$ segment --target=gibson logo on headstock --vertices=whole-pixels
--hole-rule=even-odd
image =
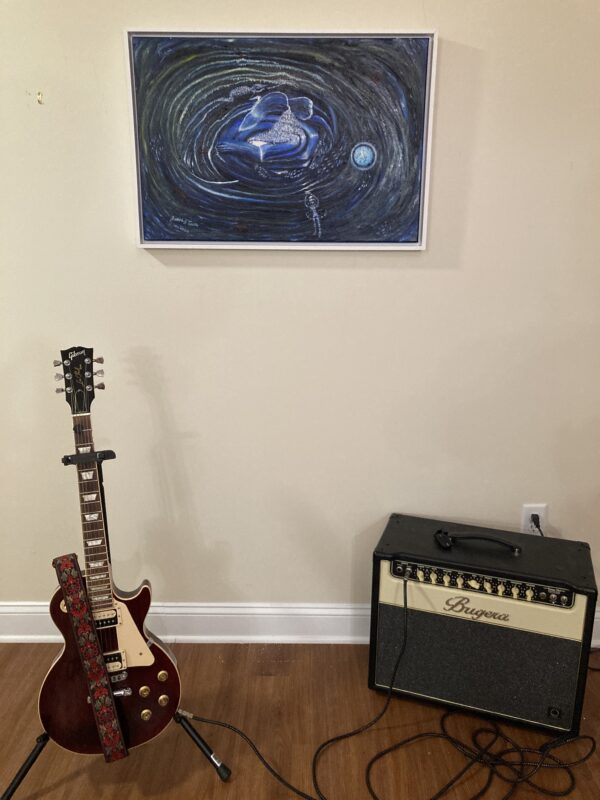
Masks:
[[[493,619],[504,622],[510,621],[510,615],[505,613],[499,613],[488,610],[475,608],[470,605],[468,597],[462,596],[457,596],[446,600],[443,610],[448,612],[452,612],[458,614],[464,614],[470,618],[475,620],[486,619]]]
[[[82,349],[78,351],[70,351],[68,355],[69,355],[69,359],[72,359],[77,356],[82,355],[86,352]]]

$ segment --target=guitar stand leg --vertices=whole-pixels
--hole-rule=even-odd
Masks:
[[[200,735],[188,719],[180,713],[175,713],[174,718],[175,722],[181,725],[181,726],[194,742],[215,769],[218,775],[223,782],[227,781],[231,774],[231,770],[223,763],[220,760],[204,739]],[[2,797],[0,800],[5,800]]]
[[[46,732],[37,737],[35,746],[17,773],[9,786],[1,796],[0,800],[9,800],[14,794],[42,751],[49,740],[49,736]]]

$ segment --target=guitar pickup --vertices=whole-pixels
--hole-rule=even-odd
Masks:
[[[106,668],[109,673],[118,672],[126,668],[126,660],[125,653],[120,651],[116,651],[104,654],[104,659]]]
[[[120,614],[120,610],[117,608],[97,612],[93,615],[96,628],[101,629],[118,625],[121,621]]]

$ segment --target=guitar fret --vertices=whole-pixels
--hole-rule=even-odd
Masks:
[[[108,551],[107,533],[105,529],[104,510],[102,499],[99,468],[91,455],[89,461],[78,465],[77,469],[80,509],[86,566],[85,573],[91,607],[93,611],[108,609],[114,606],[112,581]],[[75,452],[80,454],[93,453],[95,449],[93,441],[91,419],[89,413],[73,415],[73,421]]]

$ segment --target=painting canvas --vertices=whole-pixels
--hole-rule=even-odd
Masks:
[[[425,235],[427,170],[434,54],[434,34],[378,35],[225,35],[150,33],[128,33],[136,143],[140,239],[143,246],[354,248],[423,248]]]

